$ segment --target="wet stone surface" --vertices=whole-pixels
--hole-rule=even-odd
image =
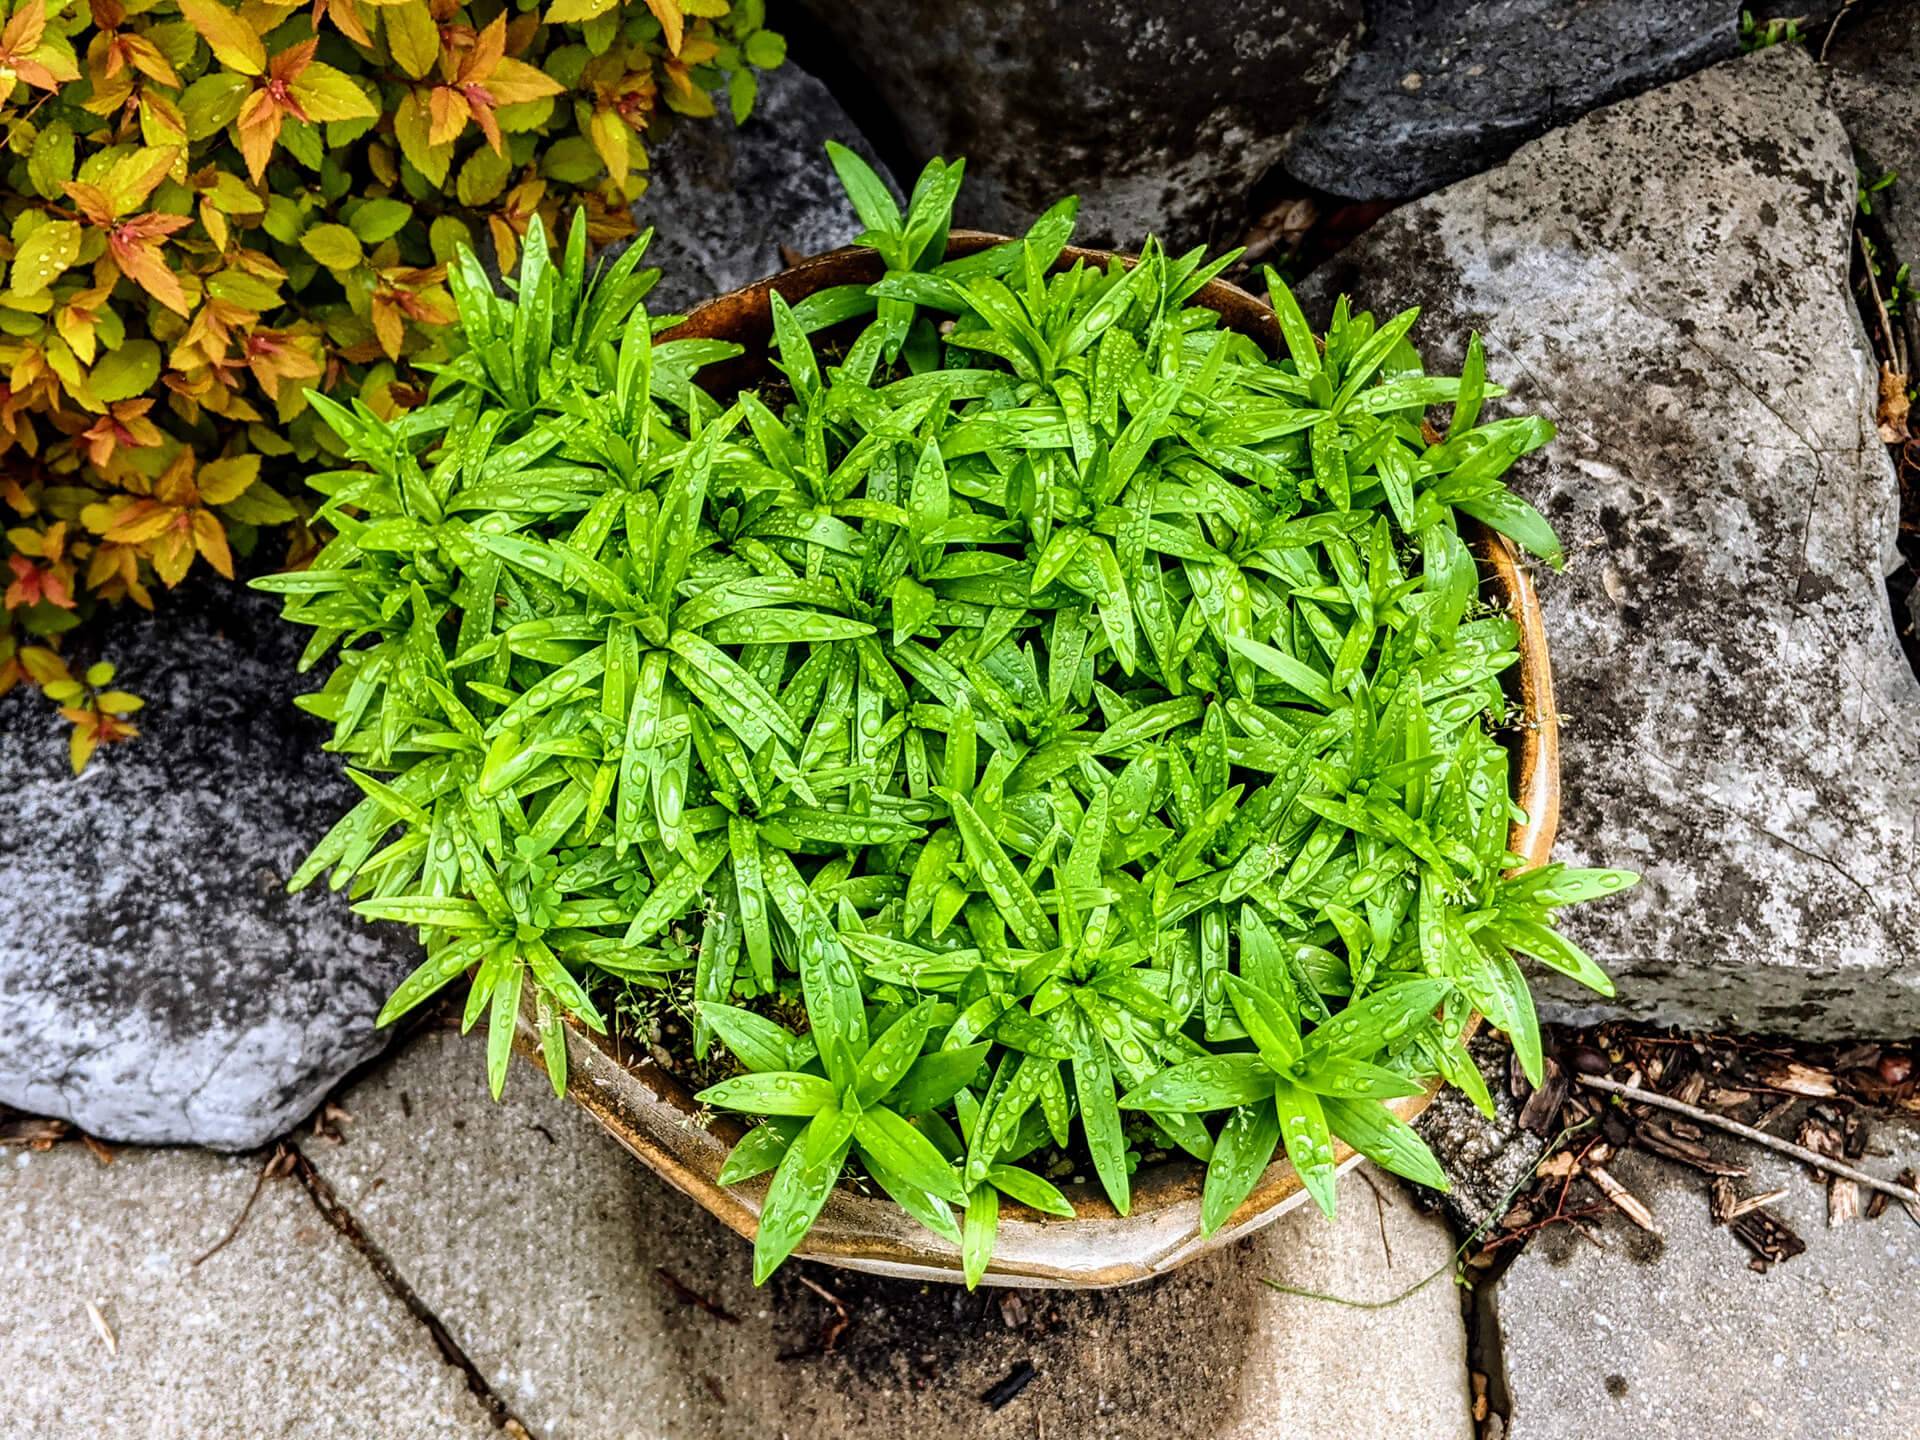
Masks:
[[[786,266],[781,247],[802,258],[848,244],[862,228],[835,175],[824,148],[829,139],[845,144],[879,165],[872,148],[820,80],[791,64],[759,76],[760,90],[753,114],[738,128],[725,113],[711,121],[685,124],[653,152],[648,188],[634,209],[639,225],[657,229],[647,262],[663,269],[662,281],[646,302],[655,314],[678,310],[778,272]]]
[[[748,1440],[777,1436],[916,1436],[923,1440],[1244,1440],[1287,1433],[1467,1440],[1464,1321],[1444,1267],[1455,1243],[1439,1219],[1418,1213],[1396,1180],[1354,1171],[1340,1182],[1338,1221],[1299,1209],[1256,1235],[1156,1282],[1104,1292],[990,1291],[902,1282],[796,1261],[755,1290],[748,1244],[629,1157],[570,1101],[559,1101],[532,1067],[516,1059],[502,1104],[487,1100],[479,1040],[436,1029],[380,1062],[342,1098],[344,1144],[305,1147],[322,1174],[523,1424],[543,1440],[594,1440],[630,1434]],[[1388,1300],[1438,1271],[1438,1278],[1386,1308],[1365,1309],[1275,1292],[1264,1279],[1362,1301]]]
[[[1749,1266],[1753,1253],[1711,1219],[1706,1176],[1637,1151],[1620,1155],[1608,1168],[1647,1205],[1660,1234],[1649,1234],[1612,1215],[1586,1240],[1564,1225],[1536,1236],[1499,1280],[1493,1307],[1509,1405],[1508,1440],[1563,1440],[1600,1435],[1748,1435],[1790,1440],[1902,1440],[1920,1427],[1920,1382],[1914,1374],[1908,1325],[1920,1260],[1920,1227],[1895,1205],[1877,1219],[1855,1219],[1827,1229],[1825,1184],[1790,1159],[1714,1139],[1721,1160],[1751,1165],[1753,1174],[1735,1182],[1741,1195],[1788,1190],[1771,1209],[1806,1242],[1806,1251],[1759,1274]],[[1920,1129],[1888,1125],[1876,1128],[1861,1164],[1887,1176],[1920,1161]]]
[[[1365,200],[1402,200],[1486,168],[1526,141],[1608,102],[1631,96],[1736,53],[1735,11],[1719,0],[1388,0],[1373,7],[1366,44],[1339,76],[1325,105],[1290,146],[1286,167],[1296,178],[1339,195]]]
[[[69,773],[64,724],[36,693],[0,698],[0,792],[9,796],[10,815],[0,834],[0,1104],[64,1118],[102,1138],[246,1148],[299,1123],[342,1074],[382,1047],[372,1022],[388,991],[414,962],[411,943],[391,929],[366,926],[325,886],[289,897],[283,885],[309,848],[360,795],[321,747],[327,730],[290,704],[312,685],[294,674],[302,639],[278,620],[279,602],[229,584],[203,584],[166,597],[157,617],[129,609],[97,627],[91,642],[120,667],[116,683],[145,697],[140,739],[100,753],[79,780]]]
[[[5,1320],[0,1325],[0,1405],[10,1433],[39,1440],[198,1438],[202,1440],[485,1440],[502,1435],[458,1371],[348,1240],[323,1218],[296,1178],[269,1179],[250,1203],[260,1159],[123,1148],[105,1165],[75,1141],[42,1153],[0,1150],[0,1272],[7,1276]]]
[[[1539,577],[1563,726],[1563,813],[1557,858],[1643,870],[1637,891],[1569,916],[1568,926],[1620,984],[1612,1007],[1553,975],[1540,981],[1559,1019],[1623,1012],[1673,1023],[1820,1037],[1920,1030],[1920,867],[1914,851],[1920,804],[1920,686],[1898,647],[1884,581],[1894,559],[1895,481],[1873,426],[1874,373],[1847,286],[1855,161],[1820,72],[1800,48],[1776,47],[1592,115],[1525,147],[1499,168],[1397,211],[1313,278],[1323,304],[1339,289],[1381,315],[1418,303],[1431,364],[1453,368],[1471,328],[1486,335],[1490,377],[1512,388],[1500,409],[1547,413],[1560,438],[1516,472],[1516,486],[1554,520],[1571,558],[1566,575]]]
[[[957,207],[960,222],[996,231],[1018,230],[1065,193],[1082,197],[1080,243],[1134,248],[1151,231],[1179,248],[1209,240],[1219,249],[1235,242],[1244,227],[1249,192],[1279,163],[1290,135],[1316,108],[1355,47],[1366,20],[1361,0],[1293,0],[1280,11],[1262,0],[1200,0],[1144,7],[1122,0],[952,0],[942,5],[848,5],[828,0],[806,0],[802,7],[832,53],[836,89],[891,119],[865,119],[888,150],[916,168],[934,154],[968,159],[967,186]]]

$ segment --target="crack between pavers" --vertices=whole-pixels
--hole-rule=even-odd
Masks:
[[[1466,1356],[1469,1405],[1474,1405],[1474,1375],[1484,1376],[1488,1416],[1474,1422],[1475,1434],[1488,1434],[1488,1421],[1498,1416],[1502,1435],[1512,1430],[1513,1406],[1505,1365],[1505,1340],[1498,1313],[1498,1287],[1507,1267],[1503,1264],[1498,1270],[1475,1281],[1463,1295],[1463,1310],[1467,1334]]]
[[[288,1145],[293,1158],[293,1172],[324,1219],[362,1256],[382,1284],[424,1329],[446,1363],[462,1372],[468,1387],[496,1427],[518,1440],[535,1440],[530,1430],[517,1416],[436,1314],[399,1271],[385,1251],[372,1239],[297,1143]]]

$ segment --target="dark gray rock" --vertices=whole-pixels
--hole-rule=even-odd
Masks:
[[[1508,1079],[1512,1051],[1504,1040],[1485,1030],[1470,1042],[1470,1052],[1487,1084],[1496,1114],[1490,1121],[1460,1089],[1444,1087],[1414,1124],[1450,1181],[1450,1188],[1435,1199],[1462,1236],[1479,1233],[1506,1213],[1515,1192],[1531,1177],[1545,1150],[1547,1142],[1519,1125],[1522,1102],[1513,1095]]]
[[[343,1073],[382,1047],[372,1022],[385,997],[414,961],[411,942],[353,918],[343,897],[320,889],[289,897],[284,882],[312,844],[359,796],[321,747],[326,729],[292,708],[291,696],[312,686],[293,674],[303,637],[278,619],[278,601],[210,582],[163,598],[157,617],[128,610],[97,627],[92,640],[119,665],[118,683],[146,698],[139,739],[101,753],[77,780],[69,771],[63,725],[39,696],[18,692],[0,701],[0,788],[11,810],[0,841],[0,1103],[64,1118],[105,1139],[251,1147],[299,1122]]]
[[[1889,284],[1902,263],[1910,265],[1909,286],[1920,273],[1920,5],[1885,2],[1855,18],[1849,16],[1838,28],[1827,55],[1832,100],[1859,155],[1863,177],[1870,185],[1891,173],[1893,182],[1871,194],[1871,223],[1886,254],[1882,258],[1883,286]],[[1920,356],[1920,306],[1908,304],[1902,317],[1910,355]]]
[[[1403,199],[1487,168],[1522,143],[1606,103],[1635,94],[1735,53],[1737,6],[1719,0],[1382,0],[1370,10],[1367,44],[1341,74],[1324,108],[1297,136],[1286,157],[1288,172],[1311,185],[1357,200]]]
[[[681,127],[652,152],[649,185],[635,208],[636,220],[658,230],[647,260],[663,269],[662,280],[647,302],[656,313],[683,308],[785,269],[781,246],[803,257],[848,244],[862,227],[843,192],[824,148],[829,139],[848,145],[886,173],[868,143],[822,83],[792,63],[761,75],[758,101],[744,125],[735,128],[729,116]]]
[[[1243,229],[1249,189],[1278,162],[1294,129],[1317,108],[1361,29],[1361,0],[1190,0],[1142,5],[1131,0],[953,0],[937,5],[886,3],[882,0],[802,0],[808,24],[824,34],[821,50],[846,68],[831,75],[839,93],[869,95],[895,124],[884,140],[916,166],[935,154],[968,159],[968,183],[957,210],[964,223],[996,231],[1016,231],[1064,193],[1082,196],[1080,239],[1132,248],[1150,230],[1175,243],[1234,243]]]
[[[1876,1220],[1856,1219],[1828,1229],[1824,1186],[1810,1170],[1769,1152],[1715,1138],[1710,1142],[1725,1160],[1752,1166],[1751,1177],[1734,1182],[1741,1196],[1786,1188],[1772,1210],[1806,1242],[1807,1251],[1760,1274],[1749,1268],[1751,1254],[1729,1230],[1711,1223],[1707,1177],[1640,1152],[1623,1153],[1607,1168],[1650,1209],[1658,1235],[1634,1228],[1618,1215],[1604,1221],[1600,1245],[1559,1226],[1535,1236],[1498,1281],[1492,1307],[1510,1412],[1508,1440],[1581,1440],[1595,1436],[1749,1436],[1783,1440],[1902,1440],[1920,1428],[1920,1384],[1915,1383],[1911,1341],[1912,1301],[1920,1268],[1920,1228],[1894,1203]],[[1864,1166],[1888,1176],[1920,1160],[1920,1133],[1911,1126],[1875,1126]]]
[[[1715,0],[1375,0],[1369,4],[1365,45],[1341,73],[1322,109],[1297,133],[1285,165],[1298,180],[1358,200],[1404,200],[1490,167],[1521,144],[1611,102],[1627,98],[1737,54],[1741,11],[1795,16],[1816,44],[1838,0],[1786,5]]]
[[[1873,423],[1874,373],[1846,283],[1855,176],[1848,141],[1806,53],[1778,47],[1594,114],[1525,147],[1502,167],[1395,212],[1315,279],[1323,296],[1345,288],[1378,314],[1418,303],[1433,360],[1452,365],[1470,328],[1486,334],[1491,373],[1514,391],[1501,407],[1552,416],[1560,438],[1516,476],[1567,542],[1569,569],[1541,585],[1563,723],[1562,859],[1642,869],[1637,891],[1572,913],[1568,927],[1618,979],[1620,1000],[1610,1008],[1555,976],[1541,981],[1559,1019],[1608,1010],[1686,1023],[1815,1037],[1920,1030],[1920,685],[1898,649],[1884,579],[1894,561],[1895,485]]]

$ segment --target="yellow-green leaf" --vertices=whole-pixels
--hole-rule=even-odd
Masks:
[[[785,38],[776,32],[761,29],[749,36],[744,47],[744,55],[750,65],[762,69],[775,69],[785,61],[787,49]]]
[[[411,217],[413,208],[403,200],[389,198],[377,198],[367,201],[354,210],[348,221],[349,226],[364,244],[378,244],[399,232]]]
[[[323,224],[311,228],[301,236],[301,246],[308,254],[331,270],[340,271],[353,269],[362,262],[363,250],[359,237],[347,226],[336,224]]]
[[[246,96],[252,87],[246,76],[223,71],[219,71],[201,77],[186,88],[179,101],[186,127],[187,139],[196,143],[212,136],[236,119]]]
[[[267,60],[263,38],[253,25],[215,0],[178,0],[179,10],[200,34],[221,64],[244,75],[259,76],[266,70]]]
[[[375,106],[348,75],[324,63],[312,62],[303,68],[288,88],[311,122],[333,122],[375,118],[378,112]]]
[[[49,220],[36,227],[19,245],[11,270],[11,290],[18,295],[30,295],[45,291],[53,280],[78,259],[82,238],[81,227],[75,222],[64,220]]]
[[[151,340],[135,339],[104,355],[92,369],[89,379],[95,398],[104,403],[130,399],[147,391],[158,378],[161,358],[159,347]]]
[[[430,142],[430,119],[427,107],[421,100],[417,91],[409,91],[400,102],[394,115],[395,134],[406,160],[426,179],[436,187],[444,184],[453,153],[452,143],[435,145]]]
[[[511,173],[511,160],[506,154],[497,154],[490,148],[483,146],[475,151],[461,168],[456,184],[456,195],[461,204],[468,207],[477,207],[491,203],[502,191]]]
[[[64,199],[63,183],[73,180],[75,160],[74,134],[71,128],[65,121],[53,121],[36,136],[28,160],[28,176],[35,189],[44,199]]]
[[[456,259],[460,247],[473,248],[473,238],[471,230],[463,221],[451,216],[441,216],[434,220],[429,229],[429,247],[437,263],[446,264]]]
[[[426,76],[433,67],[440,50],[439,31],[425,0],[409,0],[406,4],[383,7],[387,44],[394,60],[408,76],[418,79]]]
[[[277,286],[270,282],[243,271],[229,268],[217,273],[207,281],[207,291],[212,297],[257,312],[266,312],[282,302]]]
[[[548,9],[545,19],[548,24],[577,23],[593,20],[613,9],[617,0],[556,0]]]
[[[236,215],[257,214],[264,211],[265,205],[260,196],[235,173],[228,171],[219,171],[207,196],[215,209],[225,214]]]

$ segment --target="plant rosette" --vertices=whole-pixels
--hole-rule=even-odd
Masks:
[[[1427,376],[1408,338],[1415,311],[1380,324],[1341,300],[1323,337],[1270,273],[1275,354],[1199,300],[1234,257],[1170,256],[1149,239],[1135,262],[1068,252],[1075,205],[1062,201],[1015,241],[956,244],[948,221],[962,166],[929,165],[903,214],[871,171],[834,146],[874,278],[786,298],[763,287],[732,340],[678,331],[643,308],[642,243],[593,271],[580,224],[555,258],[536,225],[506,298],[469,254],[450,275],[465,341],[421,408],[392,420],[314,399],[362,468],[314,477],[337,535],[305,570],[261,581],[339,662],[305,707],[327,720],[366,798],[325,836],[291,883],[352,885],[361,915],[418,926],[427,956],[382,1012],[388,1022],[467,974],[466,1027],[488,1016],[488,1075],[499,1094],[523,1008],[557,1092],[594,1032],[663,1056],[735,1142],[704,1192],[666,1147],[633,1148],[718,1211],[745,1193],[758,1281],[796,1251],[911,1270],[898,1242],[806,1244],[835,1195],[882,1195],[923,1230],[927,1270],[967,1280],[1074,1277],[994,1263],[1001,1207],[1086,1226],[1068,1192],[1097,1188],[1118,1226],[1178,1156],[1204,1166],[1195,1225],[1203,1242],[1271,1204],[1276,1158],[1327,1213],[1342,1146],[1428,1186],[1446,1179],[1401,1114],[1442,1080],[1491,1105],[1464,1043],[1477,1012],[1509,1036],[1530,1075],[1544,1062],[1521,955],[1611,992],[1600,969],[1552,926],[1557,908],[1632,884],[1625,871],[1517,867],[1506,688],[1522,634],[1515,616],[1486,604],[1462,524],[1484,526],[1558,566],[1553,530],[1503,479],[1553,432],[1537,417],[1481,418],[1490,387],[1476,338],[1459,377]],[[1180,1244],[1101,1278],[1138,1278],[1198,1250]]]

